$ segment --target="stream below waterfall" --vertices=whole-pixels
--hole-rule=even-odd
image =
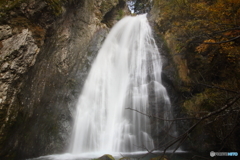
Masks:
[[[30,159],[28,160],[97,160],[97,158],[99,158],[100,153],[96,153],[80,154],[81,155],[66,153],[64,154],[44,156],[38,158]],[[147,152],[143,152],[127,153],[115,153],[113,156],[115,160],[119,160],[124,157],[125,159],[123,160],[149,160],[153,158],[161,157],[163,152],[156,151],[151,154],[147,154]],[[176,151],[176,152],[173,156],[172,153],[174,151],[170,150],[165,153],[165,157],[167,157],[171,159],[172,160],[183,160],[190,159],[194,156],[199,154],[196,153],[191,153],[183,151]],[[205,155],[206,157],[210,155]],[[103,155],[102,153],[101,157]]]

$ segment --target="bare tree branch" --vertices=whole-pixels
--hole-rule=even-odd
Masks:
[[[127,109],[137,112],[141,114],[149,117],[150,118],[154,118],[165,121],[172,121],[187,120],[198,119],[200,118],[190,117],[182,118],[170,119],[166,119],[155,116],[141,112],[135,109],[131,108],[124,108]]]
[[[230,133],[226,136],[224,138],[221,144],[222,146],[219,151],[220,152],[223,148],[227,141],[226,140],[233,134],[234,130],[238,127],[239,124],[238,119],[239,113],[238,111],[236,118],[235,124],[233,128],[231,129]]]
[[[239,38],[240,38],[240,35],[235,37],[229,39],[229,40],[217,42],[203,42],[203,44],[220,44],[230,42]]]
[[[160,158],[160,159],[163,158],[166,153],[167,149],[168,149],[175,144],[178,143],[178,144],[174,150],[172,154],[174,154],[176,151],[187,138],[190,133],[203,121],[213,116],[217,115],[231,107],[234,104],[240,99],[240,93],[233,98],[233,99],[223,106],[217,110],[214,111],[209,113],[206,115],[199,118],[184,118],[168,120],[161,118],[152,116],[134,109],[130,108],[125,108],[134,111],[135,111],[141,114],[149,117],[153,117],[161,120],[168,121],[186,120],[189,119],[197,119],[198,121],[191,126],[188,130],[181,135],[179,136],[175,139],[161,146],[163,146],[167,145],[164,150],[163,153],[163,154]],[[236,123],[236,124],[231,131],[225,138],[224,141],[231,135],[237,126],[238,123]],[[156,147],[155,149],[150,151],[148,149],[148,154],[154,152],[152,151],[157,150]]]
[[[213,88],[226,91],[238,94],[240,93],[239,91],[230,90],[225,88],[220,87],[212,85],[209,85],[201,83],[196,83],[204,86],[205,86],[209,88]]]
[[[234,28],[230,28],[223,30],[214,32],[211,34],[217,34],[227,32],[227,31],[240,30],[240,27],[236,27]]]
[[[198,122],[197,122],[189,128],[186,132],[181,135],[175,140],[168,145],[164,150],[163,154],[161,158],[164,156],[168,148],[169,148],[175,144],[179,141],[181,142],[179,143],[183,143],[186,139],[186,138],[200,123],[204,120],[212,116],[220,113],[232,106],[234,103],[240,99],[240,95],[239,95],[234,98],[228,103],[219,109],[215,111],[211,112],[208,114],[200,118]]]

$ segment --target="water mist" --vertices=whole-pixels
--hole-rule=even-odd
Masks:
[[[137,111],[147,114],[151,112],[149,111],[150,97],[150,92],[154,92],[154,101],[158,102],[160,99],[163,106],[156,105],[153,110],[157,113],[159,107],[163,107],[166,113],[170,112],[170,104],[166,90],[162,84],[161,79],[162,66],[161,57],[152,35],[151,29],[147,20],[146,15],[131,17],[125,17],[114,26],[107,37],[94,62],[85,83],[77,104],[73,135],[70,151],[73,154],[90,153],[100,153],[109,154],[118,152],[131,152],[142,151],[146,148],[150,150],[154,148],[154,144],[150,134],[151,128],[149,117],[139,114]],[[171,114],[165,114],[164,118],[168,118]],[[133,111],[125,108],[130,108],[136,111]]]

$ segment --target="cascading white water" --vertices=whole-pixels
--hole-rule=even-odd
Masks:
[[[169,111],[170,103],[165,89],[161,82],[161,76],[162,66],[161,57],[152,35],[152,32],[147,20],[146,15],[131,17],[125,17],[112,28],[97,56],[93,64],[85,83],[77,104],[77,109],[70,152],[73,154],[77,154],[89,152],[101,152],[105,153],[122,152],[132,152],[144,150],[144,146],[148,149],[154,149],[153,141],[150,135],[150,121],[148,117],[125,108],[130,108],[145,113],[149,113],[150,101],[150,92],[154,92],[154,101],[162,100],[164,110]],[[158,112],[157,102],[154,111]],[[165,118],[170,116],[165,114]]]

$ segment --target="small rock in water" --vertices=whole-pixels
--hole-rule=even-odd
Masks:
[[[167,160],[169,159],[165,156],[160,156],[156,157],[149,160]]]
[[[96,159],[99,160],[115,160],[112,155],[106,154],[101,157]]]
[[[131,158],[125,157],[121,158],[118,160],[131,160]]]

